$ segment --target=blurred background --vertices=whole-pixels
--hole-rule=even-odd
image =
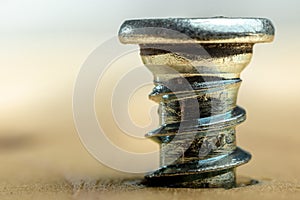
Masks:
[[[300,182],[299,161],[300,139],[300,104],[300,85],[299,35],[300,27],[299,0],[279,1],[270,0],[240,1],[235,0],[219,1],[215,0],[165,1],[158,0],[146,1],[128,0],[124,1],[118,0],[103,1],[89,0],[62,0],[58,1],[42,0],[0,0],[0,7],[0,167],[0,188],[19,188],[36,184],[52,184],[52,190],[68,189],[81,184],[83,179],[93,181],[104,178],[119,177],[130,177],[134,175],[120,173],[103,166],[89,154],[80,141],[73,121],[72,104],[72,95],[76,78],[82,65],[93,50],[112,37],[116,37],[121,24],[125,19],[151,17],[211,17],[215,16],[242,17],[265,17],[271,19],[276,28],[275,41],[270,44],[256,44],[252,61],[242,74],[243,83],[240,89],[238,103],[247,110],[248,120],[237,128],[238,145],[252,153],[253,158],[249,164],[239,167],[238,173],[244,176],[266,181],[275,180],[294,182]],[[157,145],[151,141],[138,139],[127,136],[114,124],[112,116],[107,107],[110,103],[108,98],[112,87],[109,79],[113,77],[115,81],[122,77],[123,73],[117,73],[124,63],[142,67],[137,51],[112,64],[115,71],[109,72],[106,79],[99,84],[96,99],[97,116],[106,118],[106,122],[108,136],[112,141],[124,149],[135,152],[145,152],[157,150]],[[157,119],[150,120],[157,115],[149,112],[156,105],[146,98],[151,89],[149,85],[138,90],[129,100],[129,113],[139,126],[146,126],[145,133],[157,126]],[[152,78],[149,73],[145,79]]]

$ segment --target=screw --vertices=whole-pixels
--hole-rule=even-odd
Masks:
[[[249,153],[236,146],[235,127],[246,119],[245,110],[236,105],[237,94],[241,82],[240,73],[251,60],[253,45],[257,43],[270,42],[274,39],[274,27],[268,19],[260,18],[234,18],[216,17],[214,18],[177,18],[128,20],[123,23],[119,32],[119,38],[122,43],[129,44],[139,44],[141,57],[146,67],[153,73],[155,86],[149,98],[158,103],[161,127],[145,135],[160,144],[160,168],[153,172],[148,173],[145,177],[149,185],[175,187],[219,187],[230,188],[236,186],[236,179],[235,168],[249,161],[252,157]]]

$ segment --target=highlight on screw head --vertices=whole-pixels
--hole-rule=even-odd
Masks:
[[[252,56],[252,50],[255,43],[271,42],[274,37],[274,27],[268,19],[260,18],[234,18],[216,17],[212,18],[173,18],[151,19],[135,19],[125,21],[120,28],[119,35],[120,41],[125,44],[139,44],[141,57],[144,64],[153,74],[155,87],[148,97],[159,104],[160,127],[146,134],[146,136],[160,144],[160,168],[153,172],[149,172],[145,177],[149,185],[175,187],[223,187],[228,188],[236,186],[236,177],[235,168],[248,162],[252,157],[249,153],[236,146],[236,134],[235,127],[246,119],[246,114],[245,110],[236,105],[238,90],[241,83],[240,74],[250,61]]]

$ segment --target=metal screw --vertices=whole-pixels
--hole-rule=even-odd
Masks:
[[[236,185],[235,167],[248,162],[251,158],[250,154],[236,146],[235,133],[235,127],[246,119],[245,110],[240,107],[236,106],[237,93],[241,82],[240,73],[250,61],[254,43],[271,42],[274,36],[274,27],[268,19],[258,18],[234,18],[216,17],[214,18],[177,18],[128,20],[124,22],[119,31],[119,38],[122,43],[129,44],[139,44],[143,62],[153,74],[155,87],[148,97],[158,103],[161,127],[147,134],[147,136],[160,144],[160,161],[161,168],[146,175],[146,179],[150,185],[175,187],[221,187],[230,188]]]

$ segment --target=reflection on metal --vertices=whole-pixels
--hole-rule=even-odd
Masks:
[[[236,105],[237,94],[241,82],[240,73],[251,60],[254,43],[271,42],[274,36],[274,27],[269,20],[261,18],[234,18],[217,17],[213,18],[178,18],[129,20],[124,22],[119,31],[119,38],[122,43],[129,44],[140,44],[141,57],[146,67],[153,73],[155,87],[148,97],[159,104],[160,126],[159,128],[147,134],[147,136],[160,144],[160,161],[161,168],[144,176],[150,185],[157,186],[182,187],[235,187],[236,181],[235,168],[249,161],[252,155],[236,146],[235,127],[245,120],[245,110]]]

